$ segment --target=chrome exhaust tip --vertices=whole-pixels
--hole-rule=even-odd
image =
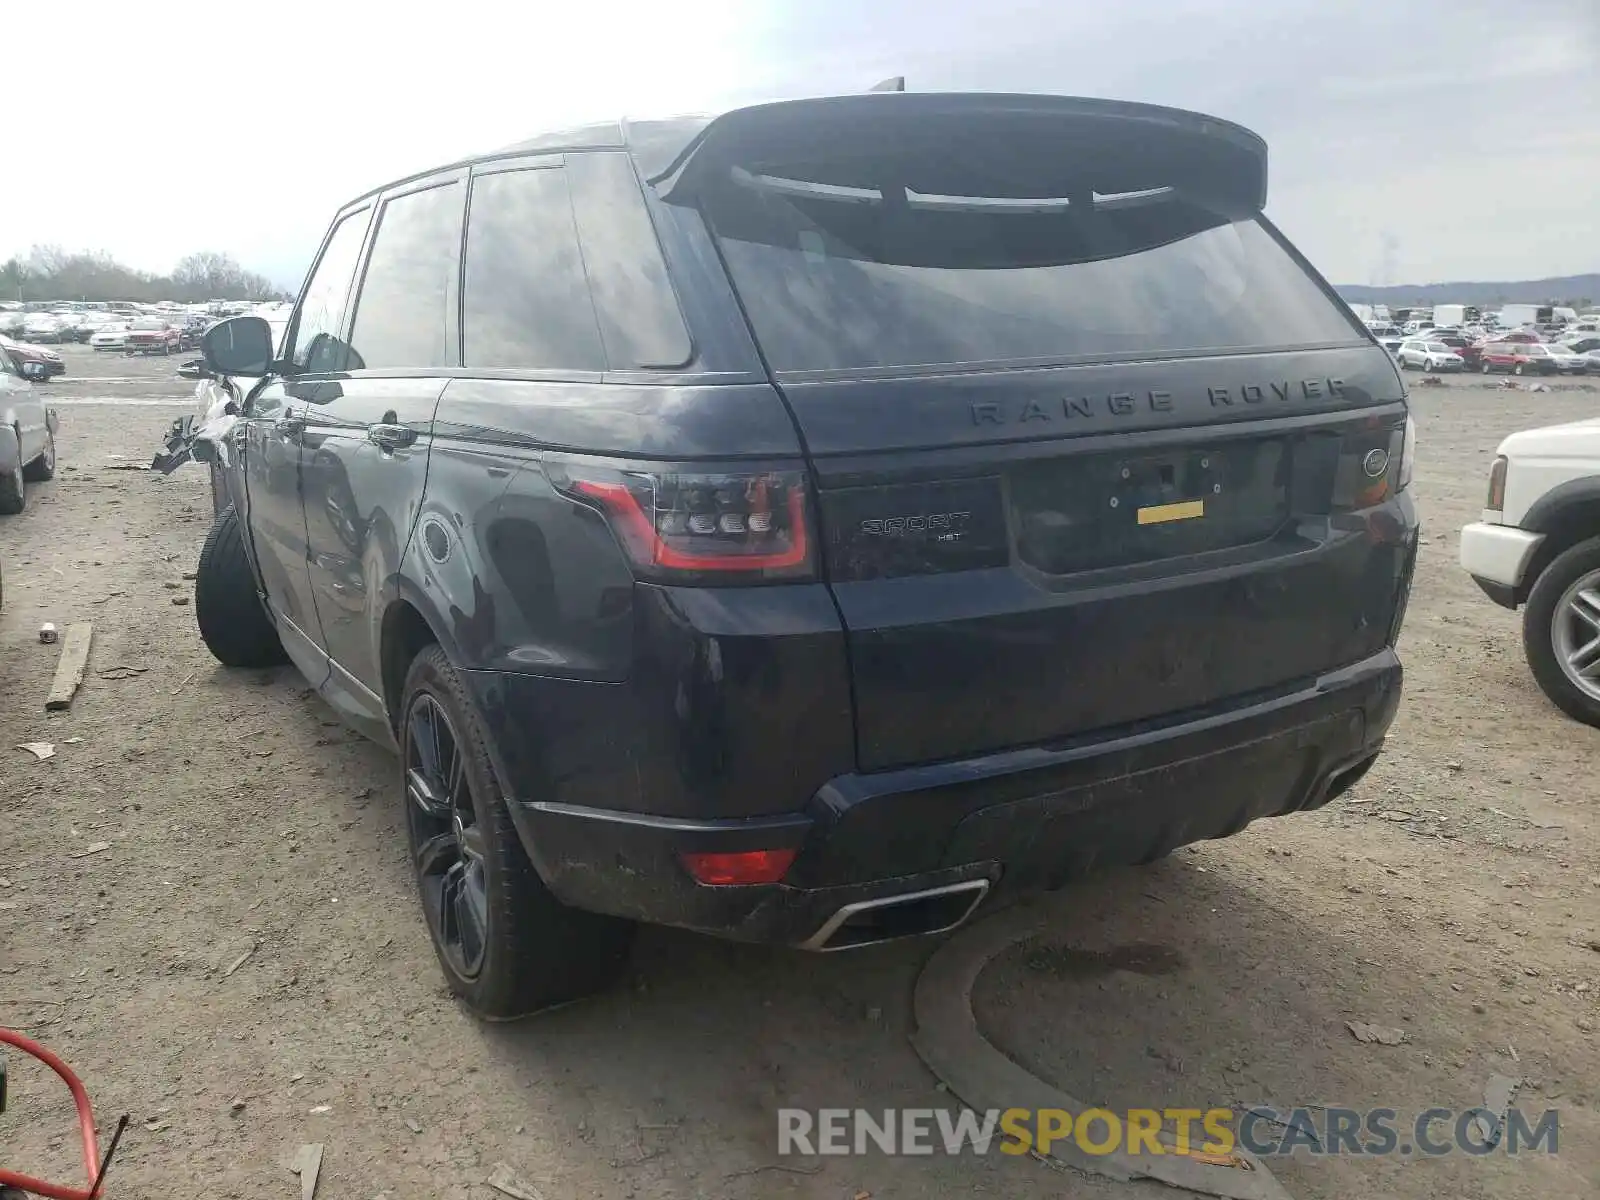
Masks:
[[[990,887],[989,879],[976,879],[924,890],[844,905],[833,914],[816,933],[799,945],[801,949],[826,952],[863,947],[904,938],[944,932],[963,924],[982,902]]]

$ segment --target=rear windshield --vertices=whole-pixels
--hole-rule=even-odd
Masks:
[[[921,195],[901,187],[845,188],[734,170],[727,184],[710,191],[701,201],[767,359],[775,371],[812,371],[1260,349],[1363,340],[1361,331],[1253,216],[1226,217],[1172,187],[1118,195],[1085,194],[1052,199]]]

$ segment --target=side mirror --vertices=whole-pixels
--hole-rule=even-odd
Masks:
[[[201,341],[204,365],[213,375],[252,378],[259,378],[268,374],[272,366],[274,349],[271,328],[263,318],[252,316],[239,316],[219,322],[207,331]]]
[[[44,364],[32,361],[21,363],[21,373],[25,379],[44,381],[47,376],[47,370]]]

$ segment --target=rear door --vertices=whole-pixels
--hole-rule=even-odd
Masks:
[[[1376,653],[1390,639],[1408,558],[1395,522],[1375,528],[1361,514],[1393,497],[1405,414],[1393,363],[1259,214],[1264,165],[1241,138],[1112,108],[1026,108],[1027,98],[923,112],[893,96],[885,106],[821,102],[765,139],[747,124],[719,147],[714,126],[684,178],[709,221],[763,352],[804,436],[818,489],[830,584],[849,634],[861,768],[871,770],[1043,743],[1234,703]]]
[[[336,701],[350,704],[350,717],[385,730],[378,636],[386,585],[393,577],[413,529],[425,485],[434,413],[449,371],[460,365],[457,298],[466,192],[465,171],[432,177],[383,198],[363,273],[358,281],[344,369],[332,377],[289,385],[302,404],[301,465],[310,584],[324,642],[338,685]]]

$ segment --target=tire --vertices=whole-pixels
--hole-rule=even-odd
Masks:
[[[54,477],[56,466],[56,450],[53,433],[47,429],[47,442],[45,450],[22,470],[23,478],[29,482],[46,482]]]
[[[201,637],[215,658],[226,667],[259,668],[279,665],[288,661],[276,632],[257,594],[255,577],[246,553],[238,514],[230,505],[215,521],[203,545],[198,564],[194,598],[196,618]]]
[[[1568,607],[1577,589],[1600,588],[1600,538],[1591,538],[1567,549],[1546,566],[1532,587],[1523,614],[1524,650],[1533,674],[1541,689],[1558,708],[1578,721],[1600,728],[1600,674],[1593,678],[1587,691],[1573,681],[1563,663],[1568,649],[1562,645],[1561,624],[1579,629],[1576,639],[1568,632],[1567,641],[1579,640],[1580,646],[1600,637],[1600,627],[1593,627],[1572,615]]]
[[[528,858],[506,808],[486,748],[486,736],[458,673],[438,645],[429,645],[416,656],[407,673],[400,712],[401,788],[412,859],[430,938],[450,989],[479,1016],[490,1021],[512,1020],[595,993],[612,983],[626,963],[635,927],[632,922],[566,907],[551,894]]]
[[[15,515],[22,512],[26,503],[26,468],[19,463],[17,469],[9,473],[0,473],[0,515]]]

